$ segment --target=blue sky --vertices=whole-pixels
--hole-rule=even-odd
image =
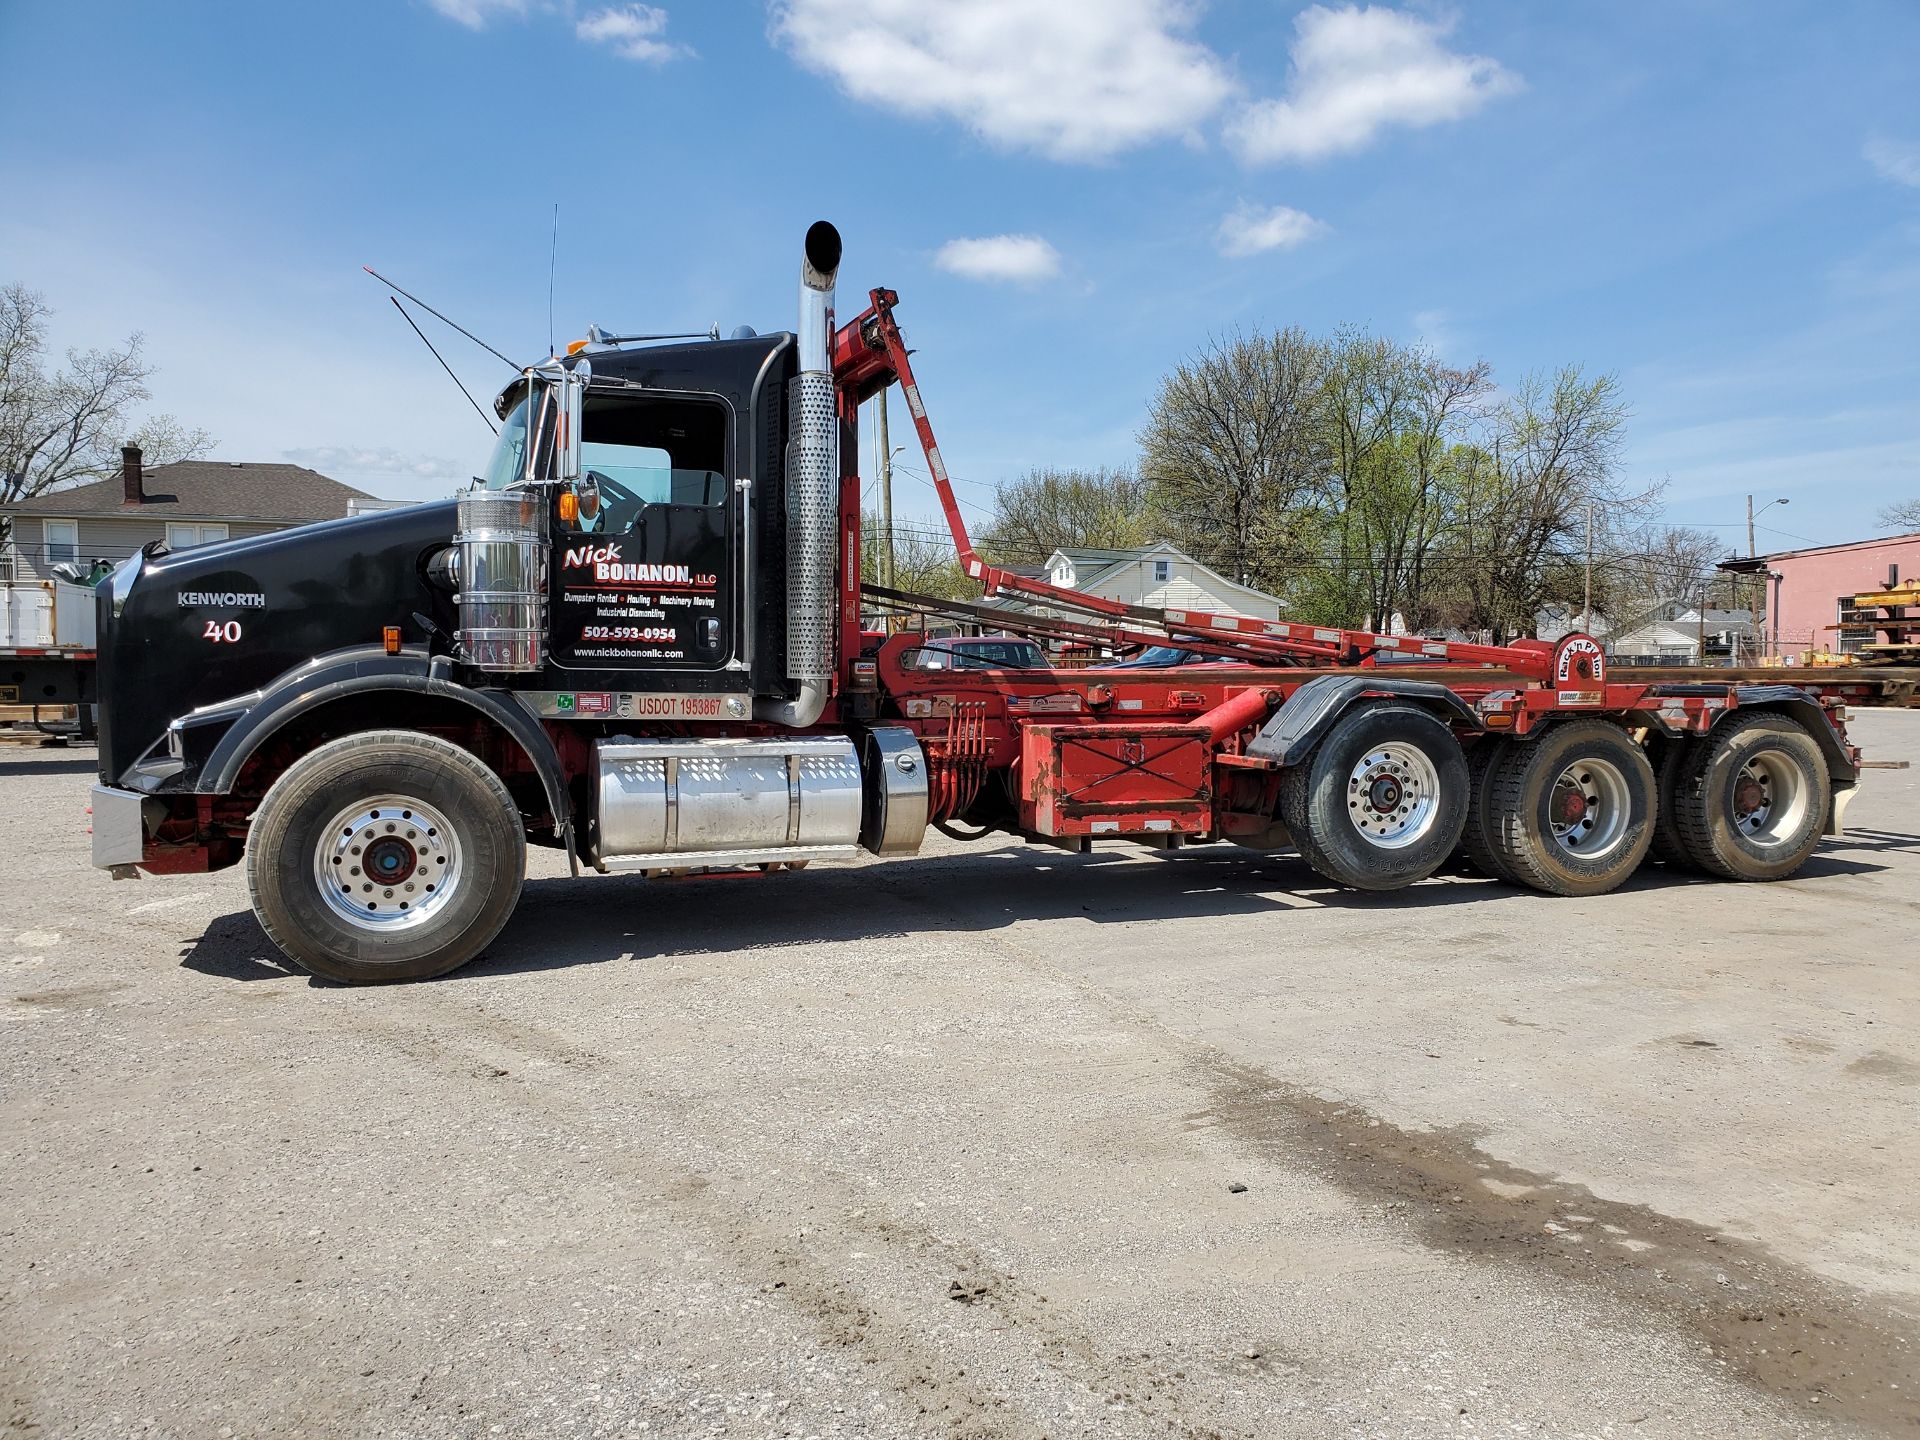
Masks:
[[[1745,494],[1791,500],[1763,517],[1762,549],[1869,534],[1876,509],[1920,490],[1920,4],[1641,3],[1307,6],[1275,0],[781,0],[668,0],[657,6],[558,0],[331,0],[326,4],[0,3],[6,155],[0,274],[46,293],[61,346],[144,331],[160,371],[154,404],[215,433],[224,459],[297,460],[384,495],[442,494],[481,465],[490,437],[359,266],[372,263],[515,356],[545,353],[550,207],[561,203],[557,330],[790,326],[800,235],[823,215],[846,235],[842,314],[872,285],[891,285],[963,503],[982,514],[993,482],[1034,466],[1126,464],[1155,379],[1212,335],[1236,326],[1363,326],[1493,365],[1500,380],[1570,361],[1619,374],[1631,405],[1630,476],[1669,481],[1667,518],[1742,540]],[[451,336],[442,349],[476,389],[492,391],[506,368]],[[909,517],[936,514],[911,454],[895,494]]]

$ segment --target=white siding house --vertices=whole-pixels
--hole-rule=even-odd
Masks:
[[[1046,563],[1045,574],[1050,583],[1127,604],[1155,608],[1192,609],[1270,619],[1280,619],[1281,603],[1277,597],[1235,582],[1169,544],[1161,543],[1137,549],[1060,549]]]
[[[248,537],[347,515],[353,507],[382,504],[363,492],[301,466],[193,460],[145,469],[138,447],[124,447],[120,475],[0,507],[7,542],[0,552],[0,579],[27,583],[47,580],[56,564],[87,566],[98,560],[117,563],[150,542],[163,541],[173,549]]]

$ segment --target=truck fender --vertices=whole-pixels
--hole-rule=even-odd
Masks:
[[[1842,784],[1852,784],[1858,780],[1858,768],[1847,752],[1823,708],[1804,690],[1788,684],[1737,685],[1733,691],[1736,705],[1721,713],[1720,722],[1732,714],[1758,710],[1779,712],[1800,722],[1811,734],[1827,759],[1831,779]]]
[[[230,793],[249,758],[280,729],[304,713],[347,696],[384,691],[433,695],[465,705],[499,726],[521,747],[539,776],[559,833],[569,829],[570,807],[564,773],[552,740],[529,710],[508,691],[476,689],[456,683],[445,674],[446,662],[417,651],[391,655],[374,646],[331,653],[293,670],[244,701],[246,708],[216,743],[193,786],[198,794]]]
[[[1304,761],[1335,722],[1356,703],[1367,697],[1396,696],[1438,711],[1446,720],[1477,730],[1483,728],[1474,710],[1452,690],[1438,683],[1372,675],[1329,675],[1316,677],[1302,684],[1267,721],[1247,747],[1247,755],[1290,767]]]

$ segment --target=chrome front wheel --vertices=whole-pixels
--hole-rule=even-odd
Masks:
[[[314,849],[314,880],[331,909],[349,924],[378,934],[425,924],[455,903],[463,877],[458,833],[447,817],[425,801],[404,795],[384,795],[346,807],[322,830]]]

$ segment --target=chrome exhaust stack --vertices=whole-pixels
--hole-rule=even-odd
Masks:
[[[787,674],[800,688],[794,700],[757,702],[755,714],[762,721],[796,727],[812,726],[824,709],[831,677],[835,624],[839,465],[839,435],[832,374],[835,284],[842,251],[840,234],[830,222],[820,221],[808,228],[804,248],[796,345],[798,372],[789,391],[789,438],[785,461],[785,494],[787,529]]]

